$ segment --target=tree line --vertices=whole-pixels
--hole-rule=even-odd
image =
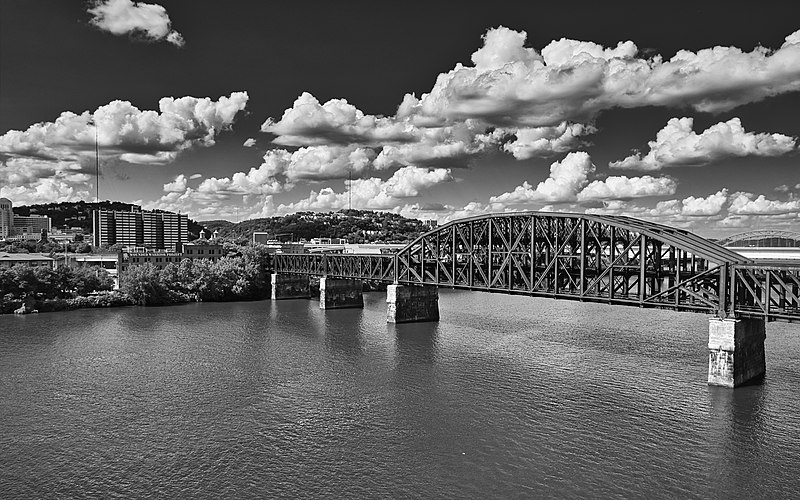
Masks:
[[[88,295],[98,292],[110,292],[113,287],[113,280],[104,269],[96,267],[72,267],[62,266],[55,270],[47,266],[30,267],[21,263],[10,267],[0,267],[0,312],[7,313],[22,307],[41,311],[66,309],[79,307],[109,305],[102,301],[114,302],[123,298],[100,294],[91,299],[87,299]]]
[[[263,246],[235,246],[227,244],[228,255],[216,261],[205,259],[184,259],[179,263],[169,263],[163,269],[146,262],[142,265],[131,265],[120,275],[120,290],[134,302],[139,305],[164,305],[195,301],[225,301],[262,299],[269,295],[269,274],[271,259],[271,255]]]

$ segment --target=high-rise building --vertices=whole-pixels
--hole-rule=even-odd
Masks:
[[[188,219],[187,215],[168,212],[94,210],[93,215],[93,244],[97,246],[118,244],[155,249],[179,250],[181,245],[187,241],[188,227]]]
[[[0,198],[0,239],[5,239],[13,233],[13,219],[12,202],[6,198]]]

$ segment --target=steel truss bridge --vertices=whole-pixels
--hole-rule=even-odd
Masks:
[[[421,236],[396,253],[376,255],[329,254],[276,254],[273,263],[275,272],[368,280],[402,284],[426,284],[453,288],[686,311],[708,313],[723,317],[761,318],[770,321],[800,321],[800,265],[771,265],[749,259],[687,231],[623,216],[526,212],[510,214],[494,214],[452,221]]]

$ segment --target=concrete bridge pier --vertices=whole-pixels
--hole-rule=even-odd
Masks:
[[[320,309],[363,308],[363,285],[361,280],[353,279],[342,279],[323,277],[319,281],[320,299]]]
[[[722,319],[714,317],[709,320],[709,338],[708,345],[709,351],[708,384],[733,388],[744,384],[757,382],[764,378],[765,370],[765,321],[761,319],[746,318],[734,319]]]
[[[391,284],[387,286],[387,322],[392,323],[439,321],[438,296],[438,287],[431,285],[424,285],[420,286]]]
[[[271,278],[271,296],[272,300],[304,298],[310,298],[310,294],[309,277],[305,275],[287,274],[272,273]]]

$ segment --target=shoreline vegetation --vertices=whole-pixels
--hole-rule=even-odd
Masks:
[[[60,267],[54,270],[45,266],[33,267],[21,265],[0,269],[0,314],[62,311],[82,308],[113,307],[134,305],[147,306],[160,306],[196,302],[212,302],[266,299],[270,295],[269,278],[271,255],[265,247],[226,245],[227,255],[216,261],[205,259],[187,259],[159,268],[151,264],[133,265],[120,275],[119,290],[113,290],[113,280],[104,269],[97,267]]]
[[[426,230],[422,221],[390,213],[353,210],[342,210],[329,213],[300,212],[281,217],[249,220],[234,224],[226,221],[205,221],[206,232],[217,232],[227,255],[216,261],[197,259],[168,264],[162,268],[148,264],[131,266],[119,275],[119,290],[113,290],[113,280],[104,269],[93,267],[60,267],[56,269],[19,265],[9,268],[0,268],[0,314],[59,311],[90,307],[111,307],[131,305],[149,306],[179,304],[189,302],[259,300],[270,296],[271,255],[263,246],[250,244],[248,236],[255,231],[263,231],[285,239],[288,235],[293,240],[314,237],[343,238],[355,243],[376,242],[409,242]],[[92,248],[87,242],[77,241],[64,248],[63,244],[47,239],[44,235],[41,241],[0,241],[0,250],[15,253],[43,252],[55,257],[65,251],[87,253],[103,249]],[[14,211],[50,216],[59,224],[85,223],[86,215],[94,205],[85,203],[69,204],[62,203],[28,207],[15,207]],[[364,291],[385,289],[385,284],[366,281]],[[103,209],[120,208],[110,202],[102,202]],[[312,293],[318,289],[316,278],[311,278]],[[113,246],[109,250],[119,250]]]

